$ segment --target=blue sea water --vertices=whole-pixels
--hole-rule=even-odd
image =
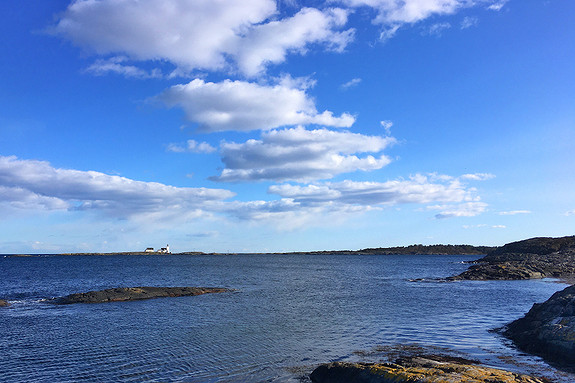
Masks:
[[[11,306],[0,310],[0,382],[297,382],[317,364],[337,360],[360,360],[356,351],[369,351],[379,346],[414,343],[447,348],[496,367],[543,375],[561,382],[575,381],[575,376],[557,372],[538,358],[520,353],[497,334],[489,331],[522,316],[536,302],[541,302],[566,286],[551,280],[523,281],[468,281],[441,283],[433,280],[463,272],[472,256],[296,255],[163,255],[119,256],[74,256],[0,257],[0,298],[9,300]],[[226,287],[237,290],[229,293],[140,301],[58,306],[47,304],[43,299],[86,291],[129,286],[203,286]],[[424,281],[409,282],[419,277]]]

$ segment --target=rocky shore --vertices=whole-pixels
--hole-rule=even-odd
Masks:
[[[0,299],[0,307],[7,307],[11,305],[5,300],[1,299]]]
[[[192,296],[210,293],[220,293],[233,291],[225,288],[201,287],[130,287],[128,288],[116,288],[72,294],[62,297],[52,299],[48,302],[55,304],[98,303],[140,300],[165,297],[169,297]]]
[[[539,304],[534,304],[530,311],[523,317],[509,324],[503,329],[502,334],[513,341],[519,348],[527,352],[541,356],[552,363],[575,371],[575,286],[571,286],[556,293],[546,302]]]
[[[508,244],[496,249],[477,261],[466,271],[459,275],[447,278],[449,280],[510,280],[537,279],[549,277],[575,280],[575,236],[557,238],[533,238]]]
[[[424,383],[438,382],[461,383],[465,382],[486,383],[543,383],[543,380],[530,376],[464,362],[456,360],[436,360],[426,357],[412,357],[398,360],[394,363],[352,363],[336,362],[322,365],[318,367],[311,373],[310,378],[313,383],[411,383],[415,382]]]

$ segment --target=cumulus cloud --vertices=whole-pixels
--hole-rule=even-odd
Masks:
[[[196,79],[186,84],[176,85],[168,89],[158,96],[158,99],[170,107],[178,106],[184,109],[188,120],[198,123],[202,131],[211,132],[235,130],[239,131],[266,130],[292,125],[320,124],[325,126],[342,127],[350,127],[355,121],[354,117],[346,113],[338,117],[333,115],[331,111],[318,112],[313,101],[307,94],[305,89],[294,87],[296,80],[286,80],[272,86],[261,85],[249,82],[227,80],[217,83]]]
[[[575,209],[568,211],[565,213],[563,214],[566,216],[575,216]]]
[[[407,204],[407,203],[424,204],[443,202],[459,202],[474,203],[477,198],[471,190],[467,188],[455,178],[449,177],[442,178],[435,175],[424,175],[418,174],[406,179],[402,179],[384,182],[358,182],[346,180],[342,182],[318,184],[302,186],[287,184],[270,186],[269,192],[305,204],[315,204],[328,202],[332,203],[336,202],[345,204],[367,206]]]
[[[369,136],[355,133],[331,131],[326,129],[306,130],[302,127],[271,131],[262,134],[261,140],[249,140],[244,143],[223,142],[221,146],[222,160],[226,166],[220,175],[211,180],[223,182],[234,182],[268,180],[284,181],[288,180],[305,181],[330,178],[338,174],[360,170],[367,171],[381,168],[389,163],[390,159],[384,155],[357,157],[356,153],[378,153],[396,141],[391,137]]]
[[[234,193],[221,189],[195,188],[180,188],[153,182],[143,182],[93,171],[84,171],[54,168],[48,162],[31,160],[21,160],[9,155],[9,157],[0,157],[0,203],[14,208],[27,209],[36,209],[39,205],[48,210],[93,210],[102,212],[108,215],[122,218],[143,214],[154,214],[160,217],[168,214],[185,216],[190,213],[199,214],[211,204],[233,197]]]
[[[354,33],[352,29],[336,33],[337,28],[342,27],[347,21],[347,11],[340,9],[330,9],[323,11],[312,8],[303,8],[293,17],[258,25],[232,45],[234,49],[227,53],[234,56],[240,71],[249,76],[254,76],[264,71],[266,64],[270,63],[277,64],[285,61],[287,53],[294,52],[305,53],[309,44],[324,43],[330,50],[341,52],[353,39]]]
[[[216,151],[217,149],[208,143],[206,142],[198,142],[194,140],[188,140],[185,145],[172,143],[167,146],[167,150],[172,152],[181,153],[185,152],[200,153],[211,153]]]
[[[321,43],[334,50],[342,50],[353,37],[353,30],[338,31],[347,22],[347,11],[340,9],[321,10],[303,7],[296,15],[283,19],[273,20],[278,14],[275,0],[168,0],[159,1],[151,0],[76,0],[66,10],[51,32],[69,39],[75,44],[101,54],[122,54],[136,60],[164,60],[188,70],[195,69],[220,70],[235,64],[245,75],[255,75],[262,71],[267,63],[282,63],[289,52],[304,53],[308,45]]]

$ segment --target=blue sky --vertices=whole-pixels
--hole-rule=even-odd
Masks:
[[[575,2],[568,0],[332,0],[328,1],[218,0],[136,0],[28,1],[5,0],[0,5],[0,253],[31,252],[130,251],[170,244],[172,251],[245,252],[350,249],[436,243],[496,245],[535,236],[574,235],[575,229]]]

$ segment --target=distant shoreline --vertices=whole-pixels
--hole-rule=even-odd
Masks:
[[[198,251],[171,253],[167,254],[158,252],[147,252],[143,251],[129,252],[109,252],[105,253],[95,252],[65,253],[22,254],[0,254],[0,256],[11,257],[31,257],[54,256],[108,256],[125,255],[129,256],[138,255],[144,256],[155,255],[163,255],[167,256],[174,255],[244,255],[251,254],[274,255],[476,255],[478,256],[485,255],[498,247],[463,245],[411,245],[404,247],[369,248],[358,250],[340,250],[308,251],[278,252],[231,252],[227,253],[207,252],[196,252]]]

